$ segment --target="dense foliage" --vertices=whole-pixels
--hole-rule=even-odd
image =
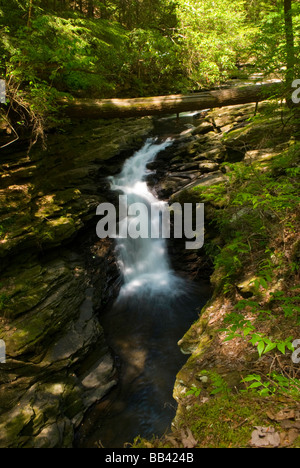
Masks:
[[[288,63],[291,73],[295,73],[300,44],[300,4],[294,1],[290,16],[285,13],[291,2],[287,0],[254,0],[249,3],[242,0],[90,0],[13,0],[9,2],[1,0],[0,5],[0,78],[5,78],[8,84],[11,102],[16,102],[19,109],[26,109],[38,129],[43,126],[42,119],[50,114],[55,121],[56,99],[58,95],[98,97],[129,97],[186,92],[216,85],[230,77],[238,76],[244,63],[250,65],[254,69],[283,78],[284,68]],[[19,121],[26,120],[26,116],[21,113]],[[287,28],[287,17],[293,20]]]

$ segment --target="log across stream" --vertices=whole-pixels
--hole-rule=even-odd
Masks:
[[[158,115],[196,111],[211,108],[217,108],[221,107],[262,101],[276,94],[280,88],[280,84],[271,82],[256,85],[238,86],[225,89],[212,90],[188,95],[178,95],[147,97],[143,98],[117,99],[75,99],[71,101],[65,100],[60,101],[66,115],[73,119],[99,119],[122,118],[138,117],[154,115]]]

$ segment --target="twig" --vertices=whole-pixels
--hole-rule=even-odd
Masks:
[[[17,138],[16,138],[12,141],[6,144],[1,146],[0,149],[2,149],[10,145],[19,140],[20,137],[19,136],[14,128],[11,124],[6,116],[3,116],[6,121],[12,130],[15,134]]]
[[[2,149],[9,146],[10,145],[19,140],[19,136],[17,134],[17,138],[10,142],[4,145],[0,146],[0,149]]]

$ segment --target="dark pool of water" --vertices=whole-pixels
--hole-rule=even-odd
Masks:
[[[177,344],[185,332],[197,318],[200,310],[207,301],[210,293],[209,286],[204,284],[195,286],[184,295],[173,300],[169,297],[160,296],[154,300],[149,301],[147,297],[128,297],[117,304],[112,310],[108,311],[101,318],[101,322],[104,328],[108,343],[118,357],[120,364],[120,383],[108,396],[104,401],[94,407],[89,413],[77,436],[79,447],[86,448],[96,447],[99,443],[106,448],[121,448],[126,443],[130,443],[139,435],[150,439],[153,435],[160,436],[169,429],[176,410],[176,403],[172,396],[176,375],[188,358],[181,353]]]

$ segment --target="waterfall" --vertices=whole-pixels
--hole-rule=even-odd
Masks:
[[[120,292],[120,297],[135,295],[146,295],[150,297],[155,297],[159,294],[169,295],[180,292],[182,281],[174,273],[170,266],[168,256],[166,239],[161,236],[157,238],[150,237],[152,232],[160,233],[162,214],[167,208],[167,203],[160,201],[149,191],[146,180],[148,173],[147,164],[153,161],[159,152],[172,145],[172,140],[168,139],[163,142],[158,143],[156,139],[148,139],[142,148],[126,161],[120,174],[110,178],[111,188],[126,196],[128,206],[135,203],[142,203],[148,209],[139,214],[148,218],[143,220],[148,227],[148,238],[133,238],[129,236],[126,238],[116,237],[118,262],[125,282]],[[128,216],[120,221],[120,232],[129,225],[130,221]]]
[[[160,436],[168,429],[175,415],[176,405],[172,395],[176,375],[186,360],[178,346],[178,341],[198,316],[199,310],[207,300],[207,286],[197,284],[197,288],[188,280],[182,278],[172,270],[169,259],[166,239],[162,236],[146,236],[134,238],[123,236],[123,227],[128,226],[132,217],[131,212],[121,209],[116,239],[116,253],[123,279],[121,290],[117,299],[111,308],[107,308],[101,315],[101,323],[105,331],[107,344],[114,352],[118,365],[119,379],[117,387],[110,393],[105,401],[105,411],[100,405],[95,410],[93,429],[88,441],[89,446],[100,440],[107,448],[121,448],[125,442],[131,442],[139,435],[150,439],[154,435]],[[133,203],[143,203],[149,210],[143,211],[141,221],[145,221],[150,232],[157,232],[161,219],[169,204],[158,200],[148,188],[146,180],[150,172],[147,168],[148,163],[152,162],[159,153],[172,145],[172,140],[148,139],[140,150],[126,161],[120,174],[110,178],[111,187],[129,207]],[[150,216],[151,209],[155,216]]]

